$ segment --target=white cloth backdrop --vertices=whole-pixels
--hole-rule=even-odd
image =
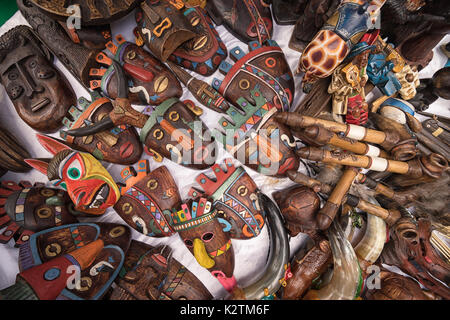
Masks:
[[[232,240],[235,254],[235,276],[239,286],[243,287],[249,285],[260,276],[264,268],[268,253],[268,246],[269,240],[266,226],[257,238],[249,240]],[[150,238],[132,229],[132,238],[152,245],[167,244],[174,250],[173,256],[198,277],[217,299],[224,298],[227,294],[218,281],[205,269],[200,266],[185,246],[177,234],[167,238]],[[27,126],[19,117],[15,111],[12,103],[6,94],[4,88],[0,85],[0,124],[5,127],[19,139],[34,158],[48,158],[52,156],[37,142],[34,130]],[[12,242],[0,246],[0,290],[13,284],[18,271],[18,249],[14,247]],[[142,158],[149,158],[151,170],[163,165],[167,166],[179,187],[182,198],[186,199],[189,188],[196,185],[194,177],[202,172],[193,170],[175,164],[168,160],[158,163],[144,153]],[[288,44],[293,26],[281,26],[274,24],[274,32],[273,39],[277,41],[287,57],[291,70],[295,71],[300,53],[289,49]],[[292,185],[289,179],[278,179],[264,176],[246,167],[247,171],[262,191],[269,196],[275,191]],[[112,25],[113,36],[121,33],[126,40],[134,42],[133,29],[135,25],[133,12]],[[47,177],[35,170],[24,174],[8,173],[0,179],[17,181],[26,180],[33,182],[47,182]],[[420,78],[431,77],[435,71],[443,67],[448,59],[435,47],[433,61],[420,74]],[[235,38],[222,26],[218,26],[217,30],[229,51],[237,45],[248,51],[247,45]],[[78,97],[90,97],[88,93],[58,60],[55,65],[66,75]],[[113,209],[109,209],[103,216],[96,218],[83,218],[82,221],[91,221],[125,223]],[[203,107],[204,113],[201,118],[209,128],[217,128],[218,121],[222,115]],[[13,27],[22,24],[29,25],[20,13],[18,12],[0,28],[1,35]],[[449,101],[440,99],[430,107],[429,112],[448,116],[450,112]],[[305,241],[306,236],[301,234],[290,240],[291,257],[298,250]],[[124,166],[103,163],[116,181],[121,181],[120,172]],[[303,95],[301,91],[301,76],[295,76],[296,92],[293,105],[297,106]],[[208,78],[196,77],[211,83],[214,76],[222,80],[223,76],[218,70],[214,75]],[[220,151],[218,163],[231,156],[219,147]],[[183,99],[190,99],[196,101],[188,91],[184,90]],[[450,40],[449,35],[440,43],[445,43]],[[211,175],[210,170],[205,170],[206,175]],[[134,106],[140,111],[144,107]],[[52,135],[59,138],[59,132]],[[375,95],[381,95],[375,90]],[[239,164],[235,159],[235,166]],[[232,59],[226,58],[231,63]],[[368,98],[373,97],[373,92]]]

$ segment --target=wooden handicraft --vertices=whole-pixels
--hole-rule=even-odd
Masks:
[[[67,34],[71,39],[75,43],[80,44],[86,48],[91,49],[103,50],[108,42],[111,41],[112,33],[110,25],[92,26],[84,26],[78,29],[74,26],[70,26],[66,21],[57,21],[63,27]]]
[[[26,0],[36,6],[44,13],[57,20],[65,22],[75,15],[81,19],[81,25],[83,26],[102,25],[109,24],[117,20],[126,15],[134,9],[140,1],[138,0],[103,0],[99,1],[81,0],[66,2],[68,1],[36,0]]]
[[[261,44],[272,37],[273,29],[272,14],[271,16],[270,5],[264,0],[232,0],[228,1],[216,0],[207,1],[206,9],[216,25],[224,25],[230,33],[243,42],[246,43],[253,41],[257,41]]]
[[[182,94],[182,89],[176,77],[165,65],[155,58],[147,51],[133,43],[125,41],[121,35],[117,35],[115,39],[118,45],[116,45],[111,41],[107,43],[106,48],[114,55],[113,59],[121,65],[128,81],[128,98],[132,104],[147,105],[158,105],[170,98],[180,98]],[[105,53],[101,52],[96,57],[97,62],[105,67],[100,69],[94,68],[90,70],[91,81],[89,86],[93,90],[100,89],[104,95],[115,100],[118,96],[117,75],[111,59]]]
[[[213,298],[211,294],[198,278],[183,265],[172,257],[172,249],[167,246],[161,246],[153,247],[147,244],[133,240],[130,245],[120,274],[116,281],[117,286],[113,290],[109,298],[111,300],[210,300]]]
[[[102,251],[104,245],[102,240],[97,240],[86,245],[71,252],[55,258],[44,263],[35,265],[21,272],[17,275],[15,284],[7,288],[0,291],[0,300],[52,300],[61,299],[66,291],[66,286],[72,276],[70,269],[75,270],[86,270]]]
[[[320,78],[328,77],[344,60],[353,48],[360,40],[370,27],[374,25],[379,15],[379,11],[385,0],[362,1],[353,0],[342,2],[334,13],[327,21],[321,29],[303,51],[300,60],[298,68],[298,72],[305,72],[302,82],[303,89],[306,93],[311,89],[311,85]]]
[[[27,172],[32,168],[23,160],[31,157],[29,153],[16,138],[7,130],[0,126],[0,177],[8,171],[17,172]]]
[[[96,57],[100,51],[95,49],[89,49],[80,44],[74,43],[60,24],[45,14],[28,0],[17,0],[18,7],[23,16],[35,31],[41,40],[49,49],[85,88],[89,88],[89,83],[90,79],[89,75],[90,69],[100,67],[96,59]]]
[[[216,179],[211,179],[204,174],[198,175],[195,179],[202,189],[201,191],[194,188],[188,193],[191,197],[196,198],[200,195],[208,198],[212,202],[212,206],[217,210],[217,214],[222,224],[227,225],[226,229],[229,233],[231,238],[242,239],[249,239],[259,235],[265,223],[262,211],[259,205],[257,194],[258,188],[255,183],[243,168],[234,166],[231,159],[226,159],[222,165],[218,164],[214,164],[211,168]]]
[[[181,210],[174,209],[172,213],[173,228],[177,232],[184,243],[200,265],[205,268],[222,284],[224,288],[230,292],[236,287],[237,283],[233,274],[234,270],[234,262],[235,258],[230,236],[228,230],[229,224],[219,218],[217,209],[212,206],[212,202],[209,199],[201,197],[196,199],[190,199],[188,202],[181,205]]]
[[[137,133],[134,127],[125,125],[121,125],[86,137],[74,137],[66,134],[66,131],[62,130],[60,132],[61,137],[69,144],[83,151],[90,153],[99,160],[117,164],[128,165],[136,163],[141,157],[143,149]],[[113,110],[113,105],[109,99],[101,96],[95,92],[91,92],[91,101],[83,97],[79,98],[77,106],[73,106],[69,111],[70,118],[66,117],[63,121],[66,130],[73,130],[100,121]]]
[[[98,160],[88,153],[75,151],[66,145],[50,137],[42,135],[37,135],[38,140],[45,149],[55,156],[50,160],[34,159],[27,159],[26,162],[31,166],[47,176],[49,180],[56,186],[60,186],[68,192],[69,196],[74,204],[76,210],[93,215],[100,215],[105,213],[106,209],[113,206],[120,199],[120,192],[118,187],[111,176]]]
[[[148,160],[142,160],[137,163],[137,170],[132,167],[127,167],[122,170],[121,175],[127,185],[119,184],[121,197],[114,207],[117,212],[127,224],[147,236],[154,237],[163,237],[170,236],[175,233],[172,224],[171,209],[181,206],[181,200],[177,186],[172,176],[166,167],[162,166],[150,172]]]
[[[196,30],[189,21],[183,14],[184,3],[182,1],[146,0],[140,3],[140,8],[136,13],[136,21],[138,25],[137,31],[141,39],[143,40],[154,56],[163,62],[166,62],[171,54],[185,42],[197,38]]]
[[[439,70],[433,74],[432,78],[420,79],[420,84],[417,89],[417,93],[414,98],[409,101],[414,106],[416,110],[421,111],[428,109],[431,104],[435,102],[439,97],[446,100],[450,100],[450,66],[448,66]]]
[[[75,104],[76,98],[75,93],[67,80],[52,63],[52,55],[43,45],[29,26],[19,26],[10,30],[0,37],[0,80],[13,104],[17,113],[23,121],[35,130],[48,133],[54,132],[61,127],[61,122],[71,105]]]
[[[44,187],[44,184],[35,183],[34,185],[27,181],[21,181],[18,184],[12,181],[2,181],[0,184],[0,228],[7,227],[0,236],[0,243],[6,243],[14,239],[16,248],[30,239],[30,235],[36,232],[53,227],[71,223],[76,223],[77,221],[74,215],[81,214],[73,209],[73,204],[68,195],[64,190]]]
[[[81,271],[79,281],[74,278],[70,281],[64,282],[63,289],[56,299],[61,300],[100,300],[105,295],[122,268],[126,253],[129,247],[131,239],[131,230],[126,226],[113,223],[79,223],[65,225],[45,230],[31,235],[30,240],[20,247],[19,256],[19,268],[22,273],[34,268],[81,249],[87,248],[95,243],[101,243],[102,245],[94,259],[89,259],[89,267]],[[76,270],[61,269],[61,274],[74,275]],[[40,283],[45,282],[41,277]],[[86,261],[89,256],[85,256]]]
[[[301,17],[305,9],[306,4],[308,1],[303,0],[297,1],[299,0],[270,0],[265,2],[271,2],[272,6],[271,8],[274,19],[278,25],[291,25],[295,24],[297,20]]]

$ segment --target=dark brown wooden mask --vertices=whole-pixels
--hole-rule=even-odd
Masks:
[[[106,47],[114,55],[114,59],[121,64],[129,82],[129,87],[128,98],[132,104],[157,105],[170,98],[179,98],[182,94],[182,88],[177,78],[167,67],[145,50],[130,42],[125,41],[121,35],[117,35],[116,40],[119,45],[117,47],[113,42],[109,42]],[[95,89],[100,88],[104,94],[112,99],[116,99],[118,94],[117,81],[117,76],[111,60],[103,52],[97,56],[97,61],[102,64],[107,66],[107,69],[91,69],[90,75],[94,78],[102,78],[91,81],[91,89]]]
[[[201,7],[192,7],[186,6],[183,12],[184,15],[196,31],[197,35],[195,38],[184,43],[174,51],[169,60],[183,67],[194,71],[204,76],[210,76],[216,71],[220,64],[227,56],[227,49],[214,27],[211,20],[206,13]]]
[[[215,152],[216,144],[205,124],[201,121],[200,117],[191,110],[187,105],[175,98],[170,98],[150,111],[149,118],[140,133],[141,140],[153,155],[156,161],[162,161],[163,157],[168,158],[178,164],[194,169],[206,169],[215,162]]]
[[[206,9],[216,24],[219,25],[223,24],[234,36],[245,43],[257,40],[260,44],[272,37],[273,25],[270,7],[264,0],[230,0],[226,1],[220,0],[211,0],[207,2]]]
[[[42,132],[51,133],[61,127],[61,122],[71,105],[75,104],[76,97],[68,81],[54,66],[51,62],[51,54],[43,46],[36,37],[32,29],[26,26],[19,26],[10,30],[0,38],[0,79],[18,114],[31,128]]]
[[[271,0],[272,4],[272,13],[276,22],[280,25],[290,25],[295,24],[300,17],[304,11],[305,4],[309,1],[301,0]]]
[[[153,54],[164,63],[172,53],[183,43],[196,37],[196,31],[183,14],[182,10],[185,4],[181,1],[151,0],[146,0],[140,4],[140,9],[136,13],[136,21],[138,25],[138,33]]]
[[[226,226],[225,231],[229,232],[231,238],[244,239],[249,239],[259,235],[265,223],[256,193],[258,188],[254,181],[242,167],[235,168],[230,158],[224,161],[225,170],[218,164],[214,164],[211,169],[216,179],[212,179],[203,174],[199,174],[195,179],[204,191],[204,195],[212,200],[214,206],[218,213],[218,219]],[[189,195],[195,198],[203,192],[192,189]]]
[[[153,247],[147,244],[133,240],[128,251],[121,274],[116,281],[117,285],[110,297],[111,300],[209,300],[213,297],[199,279],[184,266],[172,257],[172,250],[167,246],[163,246]]]
[[[195,200],[190,200],[186,203],[182,205],[180,211],[173,210],[172,217],[173,223],[173,227],[179,234],[182,240],[200,265],[210,271],[228,291],[232,290],[236,285],[236,281],[233,275],[234,269],[234,253],[229,232],[223,231],[228,228],[228,225],[222,223],[217,214],[217,210],[213,207],[211,202],[205,198],[199,198]]]
[[[8,171],[19,172],[27,172],[32,168],[24,162],[24,159],[27,159],[31,157],[27,150],[26,150],[14,135],[13,135],[7,130],[4,127],[0,126],[0,176],[1,176]]]
[[[111,29],[110,25],[90,26],[83,26],[79,29],[71,26],[70,28],[66,21],[58,21],[59,23],[64,29],[73,42],[81,45],[89,49],[103,50],[108,42],[111,41]]]
[[[19,258],[19,267],[22,272],[28,269],[46,262],[52,259],[62,256],[99,239],[104,241],[104,247],[89,267],[80,273],[80,282],[78,287],[74,278],[62,292],[57,299],[68,300],[97,300],[103,297],[120,271],[122,267],[125,257],[125,253],[128,249],[131,238],[131,233],[129,228],[123,225],[108,223],[79,223],[66,225],[45,230],[31,235],[30,240],[20,247]]]
[[[82,150],[90,153],[100,160],[120,164],[127,165],[136,163],[140,158],[142,154],[143,148],[138,135],[134,127],[122,125],[114,128],[108,131],[104,131],[85,137],[74,137],[66,134],[64,130],[60,132],[62,138],[71,145],[74,145]],[[102,97],[94,92],[91,97],[92,101],[88,101],[85,97],[78,98],[78,107],[73,106],[69,111],[71,119],[65,117],[63,122],[66,129],[76,129],[86,125],[100,121],[112,111],[113,107],[111,101],[107,98]]]
[[[116,211],[131,227],[148,236],[153,237],[164,237],[172,235],[174,231],[172,227],[171,209],[181,206],[181,200],[177,186],[171,174],[165,166],[160,167],[150,172],[148,160],[142,160],[138,162],[136,171],[131,167],[127,167],[122,170],[121,175],[127,186],[120,186],[121,196],[119,200],[114,207]]]
[[[46,229],[70,223],[75,223],[79,221],[71,214],[80,214],[74,208],[72,203],[67,193],[63,190],[45,187],[44,184],[35,183],[34,185],[27,181],[23,181],[18,184],[12,181],[2,181],[0,184],[0,228],[7,227],[0,236],[0,243],[6,243],[14,238],[16,247],[29,240],[31,234]]]

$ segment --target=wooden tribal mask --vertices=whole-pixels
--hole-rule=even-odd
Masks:
[[[266,100],[258,89],[250,90],[250,100],[243,98],[239,98],[235,104],[241,108],[231,106],[227,111],[228,118],[222,117],[219,121],[222,131],[216,130],[214,133],[215,138],[223,144],[226,150],[242,163],[263,174],[273,176],[285,176],[288,169],[298,169],[299,161],[292,150],[295,146],[295,142],[288,128],[275,120],[273,116],[277,113],[278,109],[270,102]]]
[[[174,209],[172,214],[173,226],[174,230],[178,232],[182,240],[200,265],[210,271],[215,278],[230,292],[236,285],[236,281],[233,274],[234,270],[234,253],[231,241],[230,234],[226,231],[230,225],[219,219],[217,210],[212,206],[212,202],[206,198],[202,198],[192,199],[181,205],[181,210]]]
[[[191,7],[186,5],[183,13],[198,35],[195,38],[184,43],[179,47],[170,55],[169,60],[183,67],[194,71],[204,76],[210,76],[216,71],[220,64],[227,56],[227,49],[225,45],[222,41],[211,20],[204,10],[200,7]]]
[[[75,205],[75,209],[92,215],[100,215],[105,213],[106,209],[114,205],[120,199],[120,192],[118,187],[111,176],[101,163],[90,154],[73,150],[64,144],[50,137],[42,135],[37,135],[39,142],[55,156],[49,161],[34,159],[26,159],[27,163],[42,173],[47,175],[48,179],[56,186],[64,188]]]
[[[122,170],[121,175],[127,185],[119,185],[121,193],[121,197],[114,207],[117,213],[132,227],[147,236],[154,237],[162,237],[171,236],[174,232],[172,225],[171,209],[181,206],[181,200],[177,186],[172,176],[166,167],[162,166],[150,172],[148,160],[140,160],[137,165],[137,171],[131,167],[127,167]]]
[[[219,70],[226,76],[223,80],[213,79],[212,86],[230,102],[236,104],[237,100],[242,97],[252,102],[251,92],[256,89],[260,90],[264,98],[281,111],[289,111],[295,92],[295,83],[289,65],[283,52],[276,42],[272,40],[267,40],[263,45],[256,41],[249,42],[249,53],[245,55],[245,51],[238,47],[233,48],[230,52],[230,56],[236,62],[232,65],[225,61],[221,63]]]
[[[138,26],[138,33],[153,54],[160,60],[165,62],[172,53],[185,42],[195,38],[197,34],[195,29],[183,14],[182,10],[184,6],[183,1],[179,0],[146,0],[140,3],[140,9],[136,13],[136,19]]]
[[[52,62],[52,55],[37,38],[33,30],[26,26],[18,26],[5,33],[0,39],[0,79],[20,118],[35,130],[48,133],[54,132],[61,127],[61,122],[71,105],[75,104],[76,96],[68,81],[55,67]]]
[[[140,159],[143,149],[137,133],[134,127],[126,125],[120,125],[104,131],[91,135],[83,137],[74,137],[67,134],[66,131],[60,131],[61,137],[67,142],[86,152],[90,153],[99,160],[114,163],[126,165],[135,163]],[[66,129],[73,130],[100,121],[113,110],[113,106],[110,100],[92,91],[91,96],[92,101],[88,101],[85,97],[78,98],[78,105],[72,107],[69,111],[69,117],[64,118],[63,123]]]
[[[232,34],[240,40],[245,43],[252,41],[257,41],[260,43],[272,38],[273,25],[269,2],[270,1],[258,0],[231,0],[227,1],[217,0],[211,0],[207,2],[206,9],[217,25],[223,24]]]
[[[0,243],[6,243],[14,238],[16,247],[17,247],[30,239],[31,234],[46,229],[66,224],[78,222],[74,216],[80,213],[74,210],[72,201],[64,190],[45,187],[44,184],[35,183],[34,185],[27,181],[22,181],[18,184],[12,181],[2,181],[0,184],[0,228],[7,227],[0,236]]]
[[[57,300],[98,300],[103,297],[121,270],[125,258],[125,254],[129,247],[131,239],[131,233],[129,228],[123,225],[111,223],[75,223],[61,226],[45,230],[31,235],[30,240],[20,247],[19,258],[19,268],[22,273],[29,269],[65,255],[90,244],[97,240],[101,240],[105,244],[103,248],[87,269],[83,270],[79,273],[80,279],[78,284],[75,279],[67,283],[66,287],[57,298]],[[75,270],[61,270],[61,273],[69,272],[75,275]]]
[[[111,300],[208,300],[212,299],[212,295],[197,277],[184,266],[172,257],[172,250],[167,246],[161,246],[153,247],[147,244],[133,240],[127,253],[121,273],[116,280],[117,285],[112,292],[109,298]]]
[[[224,230],[229,232],[231,238],[243,239],[247,239],[255,237],[259,235],[265,223],[262,211],[259,207],[258,197],[256,193],[258,188],[253,180],[242,167],[236,168],[230,159],[226,159],[223,165],[215,164],[211,167],[216,179],[209,179],[205,174],[201,174],[195,179],[204,191],[204,196],[208,197],[213,202],[213,206],[217,211],[218,217],[223,224],[228,226]],[[189,192],[191,197],[196,198],[203,192],[193,189]]]
[[[179,98],[182,94],[182,89],[180,84],[176,77],[165,65],[155,58],[147,51],[133,43],[125,41],[121,35],[116,36],[117,46],[111,41],[107,43],[106,48],[114,55],[113,59],[121,64],[128,81],[128,98],[132,104],[157,105],[168,99],[174,97]],[[102,52],[97,55],[96,59],[98,63],[103,65],[107,68],[91,68],[90,73],[91,78],[90,87],[92,90],[99,89],[107,96],[115,100],[118,96],[118,87],[117,74],[111,60],[105,53]]]

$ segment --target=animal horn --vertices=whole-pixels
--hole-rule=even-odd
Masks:
[[[115,126],[113,122],[109,116],[106,116],[106,117],[99,121],[94,123],[91,125],[71,130],[65,131],[66,134],[71,136],[78,137],[88,136],[91,135],[108,130],[114,127]]]

